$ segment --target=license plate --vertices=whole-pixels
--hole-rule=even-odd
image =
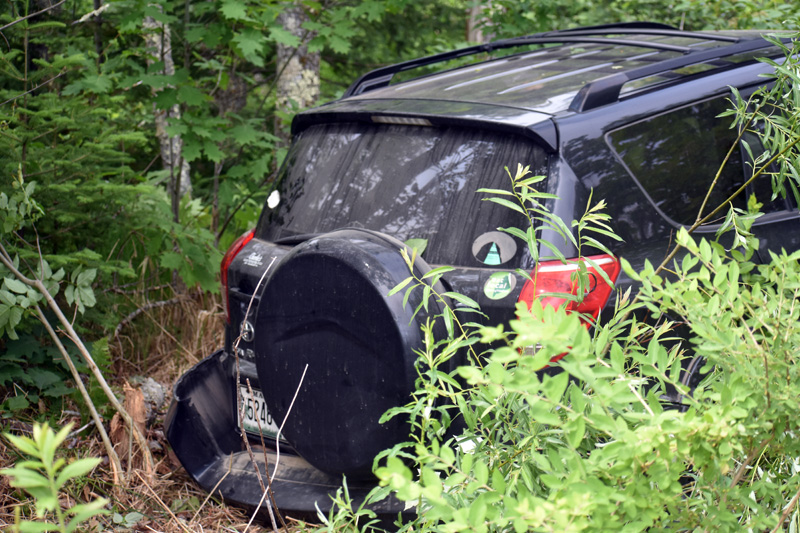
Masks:
[[[260,433],[267,437],[275,438],[279,428],[273,419],[266,406],[263,394],[260,390],[252,389],[252,396],[248,387],[240,385],[239,388],[242,404],[238,410],[239,422],[239,427],[243,427],[246,432],[253,433],[257,435]]]

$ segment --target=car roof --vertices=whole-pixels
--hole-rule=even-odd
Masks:
[[[364,75],[345,92],[346,101],[405,100],[454,102],[500,106],[553,115],[568,111],[586,111],[644,91],[732,68],[760,57],[779,55],[781,49],[764,39],[759,31],[689,32],[655,23],[630,23],[551,32],[497,41],[381,68]],[[409,81],[392,84],[396,77],[417,70],[434,68],[466,57],[482,59],[498,52],[505,55],[464,66],[427,74]]]

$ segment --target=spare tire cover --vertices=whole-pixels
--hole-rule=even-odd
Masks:
[[[416,351],[424,347],[420,326],[430,316],[440,314],[443,309],[431,299],[428,310],[412,316],[423,296],[422,288],[414,290],[407,304],[403,307],[404,290],[387,297],[391,289],[411,274],[400,253],[402,242],[385,235],[361,229],[345,229],[316,237],[297,246],[281,260],[267,279],[257,311],[255,329],[256,367],[267,405],[278,425],[286,417],[283,434],[301,456],[320,470],[359,479],[371,475],[373,459],[379,452],[408,439],[410,428],[406,417],[396,417],[382,424],[378,422],[387,409],[407,403],[414,388]],[[420,277],[431,268],[418,258],[414,265],[415,273]],[[442,338],[445,334],[443,326],[438,326],[435,337]],[[297,397],[289,414],[289,407],[297,390]],[[435,289],[444,292],[440,283]]]

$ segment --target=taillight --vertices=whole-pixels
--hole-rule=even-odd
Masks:
[[[228,276],[228,270],[230,265],[236,256],[241,250],[254,236],[254,230],[250,230],[239,237],[234,241],[225,254],[222,260],[220,270],[220,274],[222,289],[222,294],[223,310],[226,322],[230,325],[230,314]]]
[[[587,328],[593,324],[606,304],[613,290],[613,284],[618,277],[621,268],[618,260],[612,256],[605,254],[570,260],[566,264],[559,261],[551,261],[541,262],[531,273],[531,279],[524,284],[518,301],[525,302],[529,310],[534,300],[539,300],[543,306],[559,307],[564,306],[567,311],[581,313],[584,324]],[[584,293],[582,301],[574,301],[568,296],[577,296],[580,288],[577,273],[584,265],[588,275],[582,288]],[[597,270],[601,269],[612,283],[610,286]],[[562,356],[553,357],[553,361],[559,360]]]

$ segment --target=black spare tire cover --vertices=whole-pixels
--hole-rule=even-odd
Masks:
[[[256,364],[260,383],[268,406],[279,425],[286,415],[307,364],[308,368],[282,433],[301,456],[320,470],[353,478],[370,477],[373,459],[379,452],[409,438],[408,419],[396,417],[383,424],[378,421],[389,408],[407,403],[414,388],[416,351],[424,346],[420,325],[430,316],[440,314],[443,309],[431,299],[428,312],[422,311],[412,319],[413,312],[422,300],[422,288],[415,290],[404,308],[403,304],[404,290],[387,297],[390,290],[410,275],[400,252],[402,242],[385,235],[361,229],[344,229],[317,237],[300,244],[285,256],[268,277],[257,309],[255,330]],[[431,269],[423,260],[417,259],[413,268],[419,277]],[[438,326],[435,337],[442,338],[445,334],[443,326]],[[435,289],[444,292],[440,283]]]

